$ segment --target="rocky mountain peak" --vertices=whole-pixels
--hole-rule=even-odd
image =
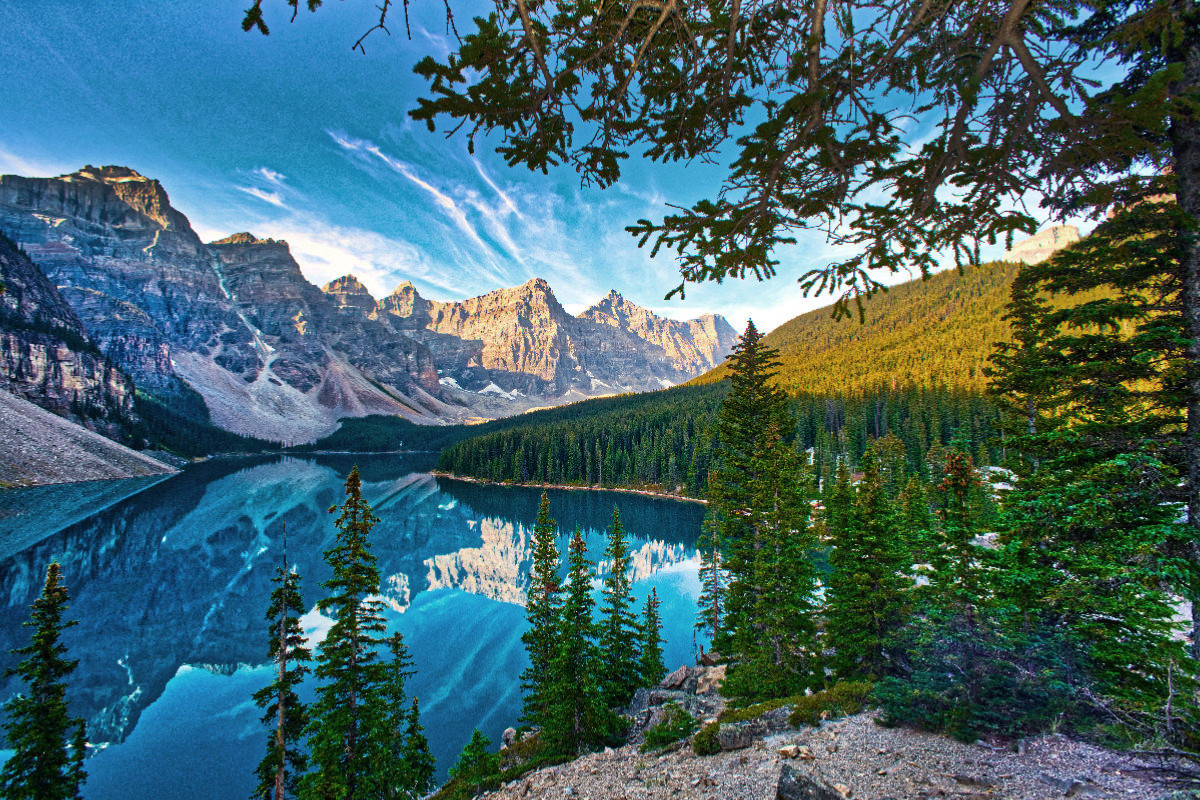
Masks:
[[[523,284],[521,288],[530,294],[539,295],[543,295],[553,297],[554,293],[548,282],[544,278],[538,277],[530,279]]]
[[[277,244],[286,246],[286,242],[269,238],[265,239],[261,239],[248,232],[239,232],[219,240],[214,241],[209,244],[214,245],[247,245],[264,244],[268,245]]]
[[[106,185],[123,201],[139,213],[160,225],[163,229],[182,232],[194,236],[186,217],[172,207],[166,191],[159,181],[145,177],[132,168],[116,165],[97,166],[87,165],[77,172],[62,176],[63,182],[94,182]]]
[[[90,165],[86,165],[79,170],[64,177],[68,179],[74,177],[106,182],[131,181],[150,183],[157,183],[157,181],[150,179],[131,168],[118,165],[108,165],[97,167]]]
[[[377,303],[365,285],[355,275],[349,274],[331,281],[322,287],[322,291],[332,299],[338,311],[344,313],[351,313],[369,317],[375,312]]]
[[[336,292],[356,294],[365,294],[369,296],[369,290],[357,277],[352,274],[347,274],[327,283],[322,289],[325,293],[332,293]]]

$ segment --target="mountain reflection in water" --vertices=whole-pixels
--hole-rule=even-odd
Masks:
[[[530,566],[529,542],[541,490],[489,486],[432,477],[430,459],[407,455],[213,460],[141,491],[38,541],[38,520],[55,518],[43,495],[17,490],[0,495],[9,507],[21,507],[23,492],[39,504],[18,541],[34,543],[0,561],[0,671],[16,664],[9,651],[28,642],[28,609],[40,590],[47,562],[60,561],[71,597],[70,617],[80,622],[63,637],[79,665],[70,685],[74,712],[87,719],[91,742],[109,745],[88,761],[87,800],[115,798],[229,798],[249,795],[253,768],[264,752],[265,734],[249,695],[267,681],[264,611],[286,530],[289,560],[302,574],[305,603],[311,609],[320,595],[319,582],[331,576],[322,555],[334,542],[332,506],[342,502],[345,476],[357,461],[365,495],[380,519],[372,534],[391,628],[403,631],[420,670],[409,689],[421,698],[423,720],[443,774],[477,725],[494,739],[520,714],[519,674],[526,662],[519,636],[525,627],[523,605]],[[662,598],[668,667],[692,658],[696,583],[695,542],[704,508],[695,504],[609,492],[551,491],[551,507],[560,529],[560,549],[577,525],[585,532],[592,561],[602,561],[605,529],[616,504],[630,536],[638,603],[654,585]],[[305,620],[317,635],[325,622],[313,611]],[[11,681],[2,688],[6,698],[20,687]]]

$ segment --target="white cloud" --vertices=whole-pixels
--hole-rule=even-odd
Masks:
[[[471,289],[454,281],[455,273],[443,270],[423,252],[409,243],[361,228],[335,225],[310,214],[298,214],[278,220],[261,222],[256,227],[260,235],[286,240],[303,273],[312,282],[320,286],[346,274],[353,274],[362,281],[377,299],[389,295],[399,283],[409,280],[458,295]]]
[[[277,207],[284,209],[288,207],[278,192],[273,192],[252,186],[235,186],[237,190]]]
[[[66,166],[58,162],[51,162],[36,158],[31,158],[14,153],[0,145],[0,174],[11,174],[29,177],[48,177],[62,175],[73,171],[83,165]]]

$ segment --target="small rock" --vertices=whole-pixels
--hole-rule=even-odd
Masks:
[[[785,764],[782,768],[777,787],[776,800],[842,800],[848,795],[842,795],[836,788],[813,776],[807,775],[797,770],[790,764]]]
[[[725,678],[726,672],[726,665],[720,665],[706,669],[698,676],[695,689],[696,693],[701,695],[708,694],[714,694],[719,690]]]
[[[670,690],[682,688],[688,677],[688,667],[682,666],[666,676],[659,685],[661,688]]]
[[[834,790],[843,798],[850,798],[853,793],[850,787],[844,784],[838,783],[833,786]]]
[[[710,651],[701,654],[699,662],[701,666],[709,667],[716,666],[720,661],[721,655],[714,651]]]
[[[790,744],[778,749],[778,754],[784,758],[791,759],[795,758],[799,755],[800,749],[796,744]]]
[[[809,746],[802,745],[799,747],[798,758],[805,760],[811,760],[815,759],[815,755]]]

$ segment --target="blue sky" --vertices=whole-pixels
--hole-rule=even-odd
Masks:
[[[578,312],[614,287],[633,301],[675,318],[690,318],[709,311],[725,314],[739,330],[749,316],[767,330],[830,299],[804,299],[795,279],[807,268],[828,262],[831,250],[815,235],[782,252],[780,275],[765,285],[752,281],[689,287],[685,301],[662,299],[679,279],[670,253],[652,260],[623,229],[640,217],[661,218],[667,203],[686,204],[715,192],[721,172],[705,165],[655,165],[632,160],[621,184],[607,190],[583,189],[569,168],[544,175],[507,167],[484,143],[472,158],[462,137],[448,139],[411,122],[406,115],[426,89],[410,66],[425,54],[443,55],[448,43],[435,4],[416,4],[411,43],[394,24],[391,38],[376,33],[368,42],[365,56],[349,48],[372,23],[374,3],[363,0],[334,3],[289,25],[283,0],[270,4],[271,36],[242,33],[239,22],[248,0],[0,0],[0,173],[53,176],[90,164],[123,164],[162,181],[175,204],[207,241],[243,230],[288,241],[307,278],[318,284],[353,272],[379,297],[407,279],[433,299],[457,299],[544,276],[567,308]]]

